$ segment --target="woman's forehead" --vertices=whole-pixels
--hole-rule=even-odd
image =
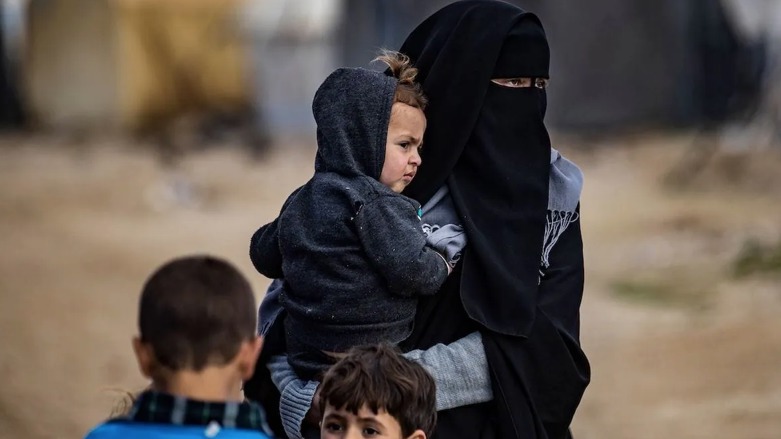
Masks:
[[[509,78],[518,77],[548,77],[550,53],[544,30],[537,20],[522,19],[511,28],[505,37],[493,70],[493,77]]]

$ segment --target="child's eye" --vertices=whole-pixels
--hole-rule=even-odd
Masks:
[[[364,427],[363,433],[364,437],[371,437],[378,436],[380,433],[377,429],[369,427],[365,428]]]
[[[410,146],[410,142],[400,142],[399,145],[400,146],[404,149],[406,149]]]
[[[342,430],[342,426],[340,424],[333,422],[328,422],[330,423],[326,423],[325,428],[327,431],[332,432],[338,432]]]

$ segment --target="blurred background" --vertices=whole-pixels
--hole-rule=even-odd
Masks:
[[[138,294],[145,277],[162,262],[184,253],[214,253],[230,259],[250,277],[260,300],[269,281],[254,272],[247,256],[248,239],[257,227],[274,218],[288,194],[312,175],[315,145],[310,103],[318,84],[337,66],[368,66],[380,47],[396,49],[418,23],[449,0],[0,0],[0,385],[0,437],[48,438],[79,437],[107,416],[123,394],[143,387],[131,353]],[[587,280],[582,311],[582,344],[592,362],[593,377],[572,427],[577,438],[777,438],[781,429],[781,82],[781,0],[518,0],[513,2],[540,15],[548,33],[552,54],[547,121],[554,145],[583,168],[586,178],[581,210],[586,257]]]

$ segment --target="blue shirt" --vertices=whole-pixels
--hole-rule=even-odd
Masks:
[[[120,422],[113,421],[99,425],[87,435],[85,439],[175,439],[198,438],[235,439],[270,439],[268,436],[259,431],[234,428],[222,428],[215,422],[205,426],[141,423],[132,421]]]
[[[110,420],[98,426],[87,435],[85,439],[127,439],[142,438],[161,439],[208,438],[231,439],[269,439],[271,433],[266,422],[264,410],[258,404],[252,403],[202,401],[190,399],[176,395],[153,391],[146,391],[137,396],[131,409],[127,415]]]

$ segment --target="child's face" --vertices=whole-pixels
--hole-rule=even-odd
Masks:
[[[398,421],[384,410],[374,413],[365,404],[356,414],[346,409],[337,409],[329,404],[325,408],[323,420],[321,424],[321,439],[362,439],[366,438],[381,439],[403,439],[401,427]],[[408,439],[425,439],[427,435],[421,430],[416,430]]]
[[[400,193],[413,179],[421,162],[419,152],[426,126],[426,121],[423,111],[417,108],[396,102],[392,108],[385,151],[385,159],[380,178],[380,182],[387,186],[396,193]]]

